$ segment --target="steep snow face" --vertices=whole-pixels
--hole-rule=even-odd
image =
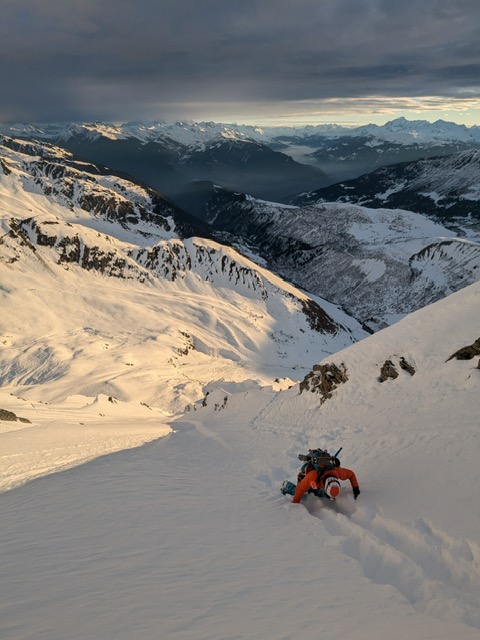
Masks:
[[[477,526],[478,512],[471,519],[461,514],[471,499],[476,505],[479,499],[470,494],[479,474],[474,461],[479,452],[475,416],[480,403],[480,396],[476,397],[480,380],[480,336],[476,319],[480,306],[480,284],[479,282],[411,314],[394,325],[323,360],[320,364],[342,366],[345,382],[338,384],[326,399],[321,385],[315,384],[315,376],[322,375],[317,365],[301,384],[279,395],[262,417],[265,423],[275,424],[278,431],[294,434],[312,444],[316,441],[341,443],[348,442],[348,466],[359,470],[359,476],[365,475],[366,491],[374,496],[385,495],[385,515],[394,513],[412,522],[427,513],[440,527],[450,527],[451,534],[478,538]],[[449,471],[452,460],[461,460],[461,467],[475,469],[472,474],[459,474],[457,487],[450,486],[451,478]],[[430,468],[435,479],[426,479]],[[376,449],[370,456],[369,447]]]
[[[480,523],[478,441],[480,339],[478,329],[480,287],[477,283],[322,361],[313,371],[316,377],[324,366],[336,364],[345,371],[344,382],[333,389],[329,398],[298,385],[279,393],[246,381],[234,386],[221,381],[189,412],[171,421],[156,408],[100,396],[94,399],[76,395],[61,404],[21,399],[18,388],[0,389],[0,406],[32,422],[0,422],[0,475],[2,490],[96,456],[89,464],[45,477],[3,493],[1,501],[0,569],[3,590],[0,602],[0,637],[60,640],[121,640],[167,638],[182,640],[223,640],[234,637],[294,640],[319,637],[319,625],[331,638],[443,640],[478,640],[480,625]],[[310,494],[297,506],[278,491],[284,478],[295,480],[299,467],[298,454],[318,445],[335,451],[342,445],[341,463],[355,471],[362,491],[355,502],[348,481],[334,504],[321,502]],[[122,429],[125,448],[141,437],[159,440],[133,450],[104,455],[117,447]],[[130,395],[139,400],[158,380],[130,380]],[[153,356],[138,343],[130,343],[130,362],[145,361]],[[398,376],[379,380],[387,360]],[[111,362],[96,373],[104,379],[111,377]],[[471,359],[450,357],[468,351]],[[118,335],[115,323],[110,324],[112,336]]]
[[[206,206],[206,218],[217,229],[231,234],[233,238],[252,247],[264,258],[271,269],[315,294],[332,300],[374,330],[391,324],[404,315],[478,280],[480,271],[480,245],[475,241],[456,237],[455,233],[421,215],[404,210],[372,209],[349,204],[325,203],[309,207],[289,207],[217,191]]]
[[[306,363],[366,335],[361,327],[333,305],[313,299],[231,249],[208,239],[190,235],[180,212],[168,206],[155,193],[90,166],[87,172],[76,166],[69,155],[48,147],[48,158],[38,155],[40,145],[17,150],[11,140],[3,151],[0,177],[1,209],[1,250],[2,340],[5,347],[1,356],[2,384],[26,387],[25,396],[63,401],[68,395],[108,395],[128,402],[132,381],[143,381],[142,402],[161,406],[167,412],[178,412],[205,394],[205,386],[217,378],[232,383],[251,378],[255,384],[287,385],[302,375]]]

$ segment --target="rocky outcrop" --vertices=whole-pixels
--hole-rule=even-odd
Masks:
[[[398,378],[399,374],[397,367],[391,359],[386,359],[380,370],[380,374],[378,379],[380,382],[384,382],[390,379],[394,380],[394,379]],[[415,375],[416,371],[415,367],[410,363],[403,356],[398,359],[398,366],[403,370],[412,376]]]
[[[133,279],[143,282],[151,279],[151,275],[134,262],[130,257],[122,253],[114,246],[108,248],[88,242],[88,238],[79,236],[72,225],[58,221],[50,220],[39,220],[32,218],[19,221],[15,220],[10,221],[11,233],[16,235],[19,239],[37,254],[37,247],[46,247],[53,250],[57,253],[57,263],[64,266],[75,264],[88,271],[96,271],[103,275],[127,279]]]
[[[395,366],[391,360],[386,360],[382,366],[380,371],[379,380],[380,382],[384,382],[389,379],[396,379],[399,374]]]
[[[326,333],[335,334],[338,330],[338,326],[326,312],[313,300],[302,300],[302,307],[311,328],[321,333]]]
[[[400,367],[411,375],[413,376],[414,375],[416,371],[413,365],[406,361],[405,357],[401,357],[399,361],[399,363]]]
[[[447,360],[447,362],[452,359],[463,360],[470,360],[476,356],[480,355],[480,338],[478,338],[473,344],[463,347],[450,356]]]
[[[0,420],[5,421],[9,421],[14,422],[18,421],[24,423],[30,423],[30,420],[29,420],[25,418],[17,417],[16,414],[10,411],[4,409],[0,409]]]
[[[2,159],[0,159],[0,166],[4,175],[10,175],[11,173],[11,171],[6,161]]]
[[[346,368],[343,363],[339,366],[333,363],[322,364],[314,365],[312,370],[299,385],[301,394],[304,390],[319,394],[321,398],[321,405],[328,399],[332,397],[333,392],[339,385],[348,382],[348,377]]]

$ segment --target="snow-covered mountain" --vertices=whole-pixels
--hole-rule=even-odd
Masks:
[[[298,127],[265,127],[209,122],[131,122],[119,125],[104,123],[28,124],[0,125],[0,131],[9,136],[39,139],[58,144],[91,161],[125,171],[161,190],[174,199],[191,179],[208,179],[224,187],[245,192],[260,198],[283,201],[291,195],[304,190],[313,190],[372,171],[382,166],[432,157],[445,156],[467,150],[480,148],[480,127],[471,127],[441,120],[432,123],[422,120],[412,121],[399,118],[380,126],[372,124],[360,127],[325,125]]]
[[[333,139],[348,136],[353,138],[367,136],[381,140],[401,144],[422,143],[429,144],[462,142],[467,143],[480,143],[480,126],[468,126],[442,120],[431,122],[424,120],[411,120],[401,117],[380,125],[371,124],[353,127],[332,124],[296,126],[256,126],[228,123],[184,121],[171,122],[161,121],[144,122],[140,121],[126,123],[117,125],[103,122],[87,123],[61,123],[1,124],[0,130],[3,134],[21,137],[34,137],[52,141],[65,140],[81,135],[93,139],[104,137],[117,140],[133,137],[143,142],[159,141],[170,139],[187,146],[208,142],[220,136],[232,140],[254,140],[258,142],[268,143],[290,138],[310,144],[315,136]]]
[[[480,271],[480,246],[477,234],[471,231],[469,240],[419,214],[405,210],[381,208],[374,209],[347,203],[328,203],[297,207],[259,201],[241,194],[230,193],[217,188],[212,190],[204,202],[203,219],[238,246],[248,246],[265,260],[270,269],[308,291],[339,304],[349,313],[373,330],[389,325],[405,315],[478,280]]]
[[[302,205],[320,202],[342,202],[355,203],[371,207],[388,207],[394,209],[400,208],[431,215],[448,223],[456,221],[460,226],[468,226],[472,221],[477,225],[480,218],[480,149],[475,149],[448,156],[384,167],[353,180],[344,182],[309,193],[303,194],[292,200],[295,204]]]
[[[332,183],[354,178],[382,167],[398,163],[449,155],[480,148],[480,127],[470,127],[440,120],[433,123],[425,121],[409,121],[404,118],[399,118],[380,126],[372,124],[348,129],[344,127],[329,131],[298,131],[291,135],[287,133],[277,138],[277,142],[286,145],[277,147],[302,162],[310,162],[328,174]]]
[[[475,125],[470,127],[440,119],[432,123],[424,120],[408,120],[402,116],[381,126],[372,124],[356,128],[355,134],[361,134],[372,135],[376,138],[392,142],[405,143],[415,142],[429,144],[462,142],[467,143],[480,143],[480,127]]]
[[[175,124],[159,123],[130,123],[120,126],[105,123],[83,124],[18,125],[0,126],[0,130],[8,135],[33,140],[47,141],[62,146],[79,157],[125,172],[159,190],[174,201],[187,187],[194,180],[210,180],[224,187],[249,193],[261,198],[282,200],[301,190],[313,190],[330,182],[319,168],[297,162],[288,155],[272,149],[255,127],[242,127],[238,130],[231,125],[210,123],[190,124],[180,122]]]
[[[149,376],[128,379],[129,404],[113,398],[76,395],[63,402],[51,402],[50,383],[37,382],[37,398],[32,397],[28,373],[38,373],[32,360],[22,384],[0,388],[0,475],[4,491],[0,503],[2,534],[0,541],[0,637],[4,640],[154,639],[207,640],[260,637],[266,640],[307,640],[326,634],[333,638],[416,640],[477,640],[480,628],[480,530],[478,417],[480,410],[478,321],[480,286],[478,282],[319,362],[300,384],[281,392],[245,381],[233,385],[219,379],[195,410],[171,420],[158,407],[141,404],[172,371],[163,360]],[[341,451],[342,465],[355,470],[362,492],[355,502],[347,482],[335,504],[324,504],[311,495],[296,506],[278,492],[283,478],[295,479],[299,466],[298,454],[319,446]],[[93,378],[86,359],[76,359],[79,388],[88,376],[92,386],[113,377],[112,362],[101,355],[125,338],[131,315],[139,312],[124,288],[122,330],[112,316],[108,335],[93,334],[99,317],[91,317],[92,358],[99,362]],[[125,361],[147,370],[156,354],[142,342],[140,329],[138,341],[123,341]],[[18,299],[11,325],[31,323],[34,296]],[[91,286],[70,299],[72,310],[79,318],[91,313]],[[59,335],[70,321],[59,312],[49,332]],[[57,370],[57,389],[69,394],[72,379]],[[35,315],[38,345],[48,339],[41,316]],[[108,312],[105,278],[98,278],[104,285],[97,314]],[[333,365],[343,370],[343,383],[331,386]],[[85,351],[85,341],[70,333],[70,348]],[[104,454],[142,442],[148,445],[110,455]],[[149,315],[152,340],[155,334],[154,315]],[[174,401],[176,385],[166,388]],[[7,412],[22,419],[6,421]],[[233,333],[238,317],[228,324]],[[138,315],[140,327],[147,316]]]
[[[376,200],[368,203],[380,207],[378,211],[342,203],[295,207],[270,203],[201,182],[194,183],[192,197],[186,189],[179,198],[180,204],[194,213],[196,218],[166,202],[153,190],[138,185],[124,187],[122,174],[112,175],[108,169],[77,160],[67,151],[47,144],[4,138],[4,151],[42,156],[43,160],[28,160],[28,170],[36,184],[66,207],[102,213],[104,218],[123,225],[125,235],[140,223],[156,223],[163,226],[163,236],[151,228],[141,233],[153,234],[155,241],[181,239],[192,236],[213,237],[229,242],[282,277],[311,293],[333,302],[372,330],[388,325],[412,311],[441,298],[478,279],[478,236],[472,224],[463,226],[463,237],[458,237],[456,232],[430,222],[425,217],[398,208],[392,211],[385,209],[397,203],[408,209],[410,188],[436,204],[455,197],[475,211],[479,152],[472,151],[450,159],[417,162],[423,173],[386,184],[383,192],[375,191]],[[142,270],[144,264],[163,263],[173,251],[172,247],[157,249],[158,261],[151,253],[151,247],[142,255],[132,249],[125,264],[123,256],[112,258],[106,248],[95,247],[84,262],[98,265],[111,263],[109,270],[149,281],[151,276]],[[64,262],[78,254],[77,240],[62,240],[62,255],[56,259]],[[55,243],[42,222],[31,216],[31,230]],[[307,203],[319,199],[316,193],[304,195]],[[202,154],[210,147],[201,144]],[[401,170],[403,165],[398,165],[390,171]],[[195,163],[195,152],[188,157]],[[220,145],[230,145],[225,139]]]
[[[112,396],[128,402],[130,382],[156,378],[155,388],[146,384],[142,402],[162,406],[166,412],[178,411],[205,394],[204,386],[219,378],[226,384],[251,377],[258,384],[291,384],[316,359],[366,335],[357,323],[331,304],[310,297],[228,247],[215,241],[206,225],[164,202],[158,193],[94,165],[78,161],[62,148],[4,138],[0,147],[0,202],[1,210],[0,264],[2,309],[0,370],[2,385],[27,385],[29,397],[35,397],[40,385],[42,398],[59,400],[75,394]]]
[[[122,140],[134,138],[141,142],[162,142],[166,140],[170,140],[187,147],[208,143],[214,139],[222,138],[232,140],[248,140],[265,141],[269,139],[261,128],[244,125],[240,126],[211,122],[188,122],[184,121],[170,122],[159,121],[149,122],[136,121],[118,125],[103,122],[87,123],[41,123],[0,125],[0,131],[4,134],[24,138],[34,138],[52,142],[66,141],[76,138],[84,138],[93,141],[105,138],[112,140]]]

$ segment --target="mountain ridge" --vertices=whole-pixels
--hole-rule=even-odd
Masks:
[[[408,142],[480,142],[480,127],[476,125],[469,126],[439,119],[433,122],[425,120],[409,120],[404,117],[399,117],[382,125],[372,124],[353,126],[330,124],[295,126],[275,126],[245,125],[234,123],[186,121],[154,121],[148,122],[136,121],[128,122],[118,125],[103,122],[91,123],[62,123],[0,124],[0,130],[7,135],[13,131],[17,137],[37,137],[47,140],[67,139],[81,133],[88,134],[94,138],[105,137],[116,139],[135,137],[142,142],[170,139],[188,146],[220,137],[244,140],[248,138],[258,141],[271,141],[288,135],[300,139],[307,139],[315,135],[327,137],[344,136],[357,137],[363,135],[404,144]]]
[[[179,211],[160,199],[154,191],[101,170],[82,172],[74,158],[61,149],[55,161],[55,147],[48,147],[48,157],[41,159],[36,146],[15,150],[10,140],[9,146],[0,148],[3,161],[0,176],[1,227],[0,244],[1,297],[5,317],[17,319],[2,326],[2,385],[28,385],[33,398],[37,388],[49,389],[50,399],[58,399],[58,379],[69,379],[69,393],[103,394],[127,400],[129,380],[161,374],[155,396],[141,399],[147,403],[173,402],[169,389],[162,389],[162,380],[177,388],[175,403],[164,407],[165,411],[178,411],[203,395],[205,386],[217,375],[226,381],[244,379],[250,371],[257,384],[273,384],[275,379],[292,380],[303,369],[305,361],[367,335],[360,325],[332,304],[310,296],[239,254],[234,248],[194,233],[206,225],[187,227]],[[128,343],[132,340],[153,357],[137,368],[128,355]],[[109,362],[110,378],[99,380],[98,368]],[[14,310],[28,306],[37,324],[28,323],[27,316]],[[76,296],[84,301],[81,318],[74,315]],[[83,380],[76,379],[75,372],[84,365],[88,373]],[[112,323],[119,329],[112,333]]]
[[[357,178],[301,195],[292,199],[292,203],[299,205],[318,202],[348,202],[373,207],[401,208],[429,215],[446,223],[456,218],[459,225],[468,226],[469,218],[480,219],[480,149],[472,149],[447,156],[420,160],[383,167]]]
[[[232,193],[216,188],[210,192],[204,204],[203,218],[235,246],[245,246],[265,260],[270,269],[308,291],[335,302],[373,331],[391,324],[403,316],[477,280],[480,266],[480,247],[477,234],[473,233],[470,240],[458,236],[456,232],[420,214],[400,209],[370,208],[354,204],[328,202],[302,206],[294,206],[259,201],[243,194]]]

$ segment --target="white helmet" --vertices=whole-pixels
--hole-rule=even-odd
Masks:
[[[325,492],[330,499],[335,499],[340,493],[341,488],[340,483],[336,477],[330,476],[325,481]]]

